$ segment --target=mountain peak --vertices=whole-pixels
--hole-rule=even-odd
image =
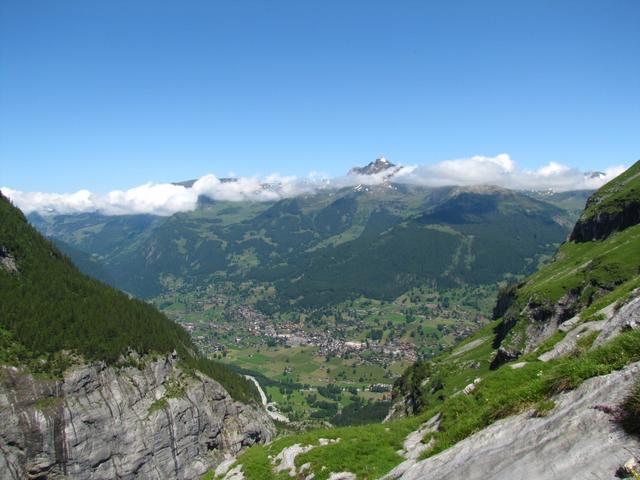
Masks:
[[[606,177],[606,173],[599,171],[588,171],[590,172],[585,172],[584,175],[585,179],[601,179]]]
[[[397,166],[389,161],[384,157],[380,157],[363,167],[352,167],[348,173],[350,175],[371,175],[376,174],[389,169],[394,169],[394,172],[389,172],[394,173]]]

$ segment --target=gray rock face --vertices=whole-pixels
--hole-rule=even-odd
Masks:
[[[347,173],[350,175],[372,175],[388,170],[391,172],[397,170],[396,165],[390,162],[383,157],[381,157],[363,167],[354,167]]]
[[[552,360],[568,355],[573,352],[577,348],[579,340],[592,332],[599,332],[602,328],[606,321],[604,319],[599,321],[593,321],[580,324],[568,332],[564,338],[559,342],[549,351],[539,356],[539,360],[546,362]]]
[[[610,415],[595,407],[599,405],[615,406],[625,398],[640,373],[640,363],[635,363],[620,371],[587,380],[578,389],[556,397],[556,406],[546,417],[536,418],[529,412],[500,421],[468,438],[439,454],[417,463],[403,473],[399,478],[406,480],[460,480],[512,480],[517,479],[556,480],[574,478],[585,478],[614,479],[616,471],[629,457],[631,452],[639,452],[640,442],[635,438],[627,435],[612,419]]]
[[[389,411],[384,419],[382,423],[386,423],[390,421],[395,420],[406,417],[409,415],[413,414],[413,403],[412,403],[409,395],[404,395],[394,400],[390,407]]]
[[[621,207],[620,211],[610,212],[605,211],[597,213],[595,216],[588,218],[581,218],[576,224],[571,234],[569,240],[577,242],[584,242],[592,240],[601,240],[616,232],[640,223],[640,202],[635,201],[631,201]]]
[[[18,273],[18,269],[15,260],[13,256],[4,246],[0,246],[0,269],[1,269],[10,274]]]
[[[576,305],[579,299],[579,294],[576,292],[571,292],[566,294],[551,306],[545,305],[539,305],[535,306],[530,302],[525,309],[523,314],[530,319],[526,329],[525,338],[525,348],[523,353],[528,353],[532,351],[545,340],[554,334],[562,323],[572,318],[576,312]]]
[[[497,340],[500,345],[496,355],[490,367],[494,369],[505,363],[532,351],[545,340],[553,335],[562,323],[572,318],[575,314],[579,296],[578,292],[569,292],[556,302],[554,304],[532,300],[519,312],[509,311],[505,316],[506,320],[500,328]],[[527,323],[524,331],[516,331],[512,330],[516,323],[523,321]]]
[[[638,181],[640,173],[636,171],[632,175],[618,179],[614,182],[609,183],[597,192],[589,197],[585,211],[576,224],[569,238],[570,241],[583,242],[597,239],[601,240],[616,232],[640,223],[640,202],[630,194],[614,202],[609,201],[621,190]],[[594,208],[598,209],[592,216],[588,212]],[[607,207],[603,208],[599,205],[608,203]]]
[[[597,312],[604,319],[582,323],[579,315],[565,322],[559,326],[558,330],[566,332],[566,336],[549,351],[541,355],[539,359],[546,362],[572,353],[576,348],[580,338],[593,332],[600,332],[590,348],[594,349],[626,330],[640,328],[640,289],[636,289],[630,294],[631,300],[618,308],[615,304],[611,304]]]
[[[100,364],[77,367],[67,372],[63,380],[46,380],[37,378],[10,367],[0,369],[0,479],[48,478],[85,479],[143,478],[148,479],[193,479],[219,463],[225,455],[238,453],[243,447],[270,440],[275,432],[273,423],[262,409],[234,401],[220,384],[201,374],[186,374],[177,365],[177,358],[165,357],[146,364],[142,369],[130,367],[119,369]]]
[[[640,328],[640,289],[636,289],[631,293],[633,298],[624,305],[618,310],[614,312],[612,316],[606,323],[603,328],[601,333],[594,343],[594,348],[603,344],[623,331],[633,329]]]
[[[408,435],[403,443],[403,449],[397,452],[401,456],[406,459],[381,478],[381,480],[394,480],[399,478],[418,462],[418,458],[425,452],[433,447],[434,440],[432,439],[426,443],[422,443],[426,433],[438,431],[442,414],[438,413],[426,422],[417,430]]]

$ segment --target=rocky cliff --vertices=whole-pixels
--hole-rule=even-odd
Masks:
[[[617,178],[607,184],[589,198],[585,210],[576,224],[568,240],[576,242],[585,242],[593,240],[603,240],[613,233],[640,223],[640,162],[637,162]]]
[[[254,443],[270,441],[276,429],[264,410],[234,401],[220,384],[197,372],[183,370],[176,356],[170,355],[143,362],[133,358],[134,367],[117,368],[98,363],[71,368],[58,380],[38,378],[12,367],[0,367],[0,479],[42,478],[89,479],[139,478],[152,479],[194,479],[223,459]]]
[[[590,217],[580,219],[576,224],[570,236],[570,241],[583,242],[594,240],[601,240],[607,237],[614,232],[623,230],[629,227],[640,223],[640,202],[634,201],[622,205],[619,210],[601,212]]]

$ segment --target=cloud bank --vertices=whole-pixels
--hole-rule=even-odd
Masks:
[[[520,169],[514,161],[506,154],[501,154],[494,157],[476,156],[469,158],[445,161],[430,165],[407,167],[403,168],[398,174],[398,182],[403,183],[431,186],[464,185],[490,184],[512,189],[525,190],[547,190],[562,191],[588,189],[597,189],[624,171],[628,167],[622,166],[617,166],[609,168],[601,172],[585,172],[554,162],[550,163],[535,170]]]
[[[390,177],[390,170],[370,175],[348,175],[331,179],[315,172],[304,178],[274,174],[266,177],[241,177],[233,181],[223,180],[212,174],[205,175],[190,185],[162,184],[148,183],[126,190],[114,190],[105,195],[99,195],[84,189],[68,194],[17,191],[8,187],[2,187],[2,193],[7,196],[26,214],[37,212],[43,214],[70,214],[88,212],[98,212],[108,215],[138,214],[171,215],[178,212],[194,210],[200,196],[219,201],[275,201],[280,199],[315,193],[321,190],[334,189],[360,185],[375,185],[390,181],[401,184],[432,187],[440,186],[489,184],[513,189],[561,191],[598,188],[625,170],[625,166],[616,166],[593,175],[558,163],[552,162],[535,170],[522,169],[505,153],[494,157],[476,156],[469,158],[450,160],[428,165],[398,166]]]

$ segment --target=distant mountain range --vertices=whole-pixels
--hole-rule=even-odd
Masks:
[[[389,171],[389,180],[366,188],[348,187],[269,202],[228,202],[201,199],[196,210],[165,217],[147,215],[107,216],[99,213],[47,216],[31,214],[28,219],[39,230],[56,241],[87,272],[139,297],[150,298],[166,292],[178,285],[186,288],[224,281],[238,282],[251,281],[273,285],[276,291],[269,308],[306,308],[330,304],[360,295],[391,300],[414,286],[429,283],[444,287],[494,283],[514,275],[523,275],[535,269],[540,258],[553,252],[558,243],[564,240],[583,207],[589,192],[519,192],[490,186],[429,188],[393,183],[391,175],[399,168],[382,157],[368,165],[350,170],[351,175],[375,175]]]

